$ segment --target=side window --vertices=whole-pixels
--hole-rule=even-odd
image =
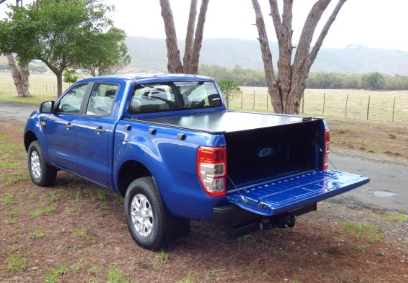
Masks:
[[[84,95],[88,86],[88,84],[83,84],[74,87],[66,93],[62,99],[61,99],[57,108],[57,113],[68,114],[79,114],[81,107],[82,101],[84,97]]]
[[[93,86],[88,103],[86,111],[86,115],[102,116],[106,116],[110,114],[114,101],[114,99],[119,88],[119,86],[114,84],[102,83],[95,83]]]

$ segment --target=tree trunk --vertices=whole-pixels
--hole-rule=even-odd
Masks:
[[[160,0],[161,9],[161,13],[164,23],[166,36],[166,40],[168,63],[168,71],[171,73],[183,73],[183,67],[181,63],[180,56],[180,52],[178,48],[177,38],[176,33],[174,22],[173,14],[168,0]]]
[[[259,4],[257,0],[252,0],[253,6],[255,11],[256,19],[256,24],[258,31],[259,40],[261,48],[262,55],[264,66],[265,76],[268,88],[268,93],[271,98],[271,102],[275,112],[278,113],[283,113],[281,94],[281,92],[277,83],[274,72],[272,56],[270,49],[264,21]]]
[[[191,57],[191,68],[189,71],[190,74],[196,74],[198,73],[198,69],[200,53],[201,48],[202,44],[204,27],[209,0],[202,0],[202,4],[200,8],[200,11],[197,25],[195,33],[194,45],[193,46]]]
[[[322,15],[332,0],[318,0],[313,6],[305,22],[292,64],[293,53],[292,38],[292,12],[293,0],[284,0],[283,11],[282,18],[280,15],[277,0],[269,0],[271,10],[271,14],[278,41],[279,49],[278,71],[277,80],[273,72],[272,57],[269,46],[262,14],[257,0],[252,0],[255,12],[259,37],[268,89],[273,107],[276,113],[299,114],[301,100],[304,94],[306,86],[306,80],[308,76],[312,65],[322,44],[324,39],[342,6],[348,0],[339,0],[335,8],[323,28],[313,48],[311,46],[315,31]]]
[[[17,66],[14,58],[12,54],[8,54],[7,57],[14,83],[16,87],[18,95],[18,97],[28,97],[30,96],[29,89],[29,71],[28,64],[25,64],[25,65],[21,67]]]
[[[185,49],[183,61],[183,72],[188,74],[189,73],[191,68],[190,66],[192,49],[193,47],[194,36],[195,22],[197,11],[196,6],[197,8],[197,0],[192,0],[191,3],[188,23],[186,36]]]
[[[57,78],[57,97],[60,97],[62,93],[63,76],[63,71],[60,71],[56,73],[55,74]]]

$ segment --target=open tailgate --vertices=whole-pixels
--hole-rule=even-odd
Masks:
[[[227,200],[231,203],[254,213],[265,216],[271,216],[285,212],[321,201],[353,189],[369,182],[369,178],[363,176],[337,171],[328,170],[326,171],[312,171],[304,172],[282,178],[241,187],[227,192]]]

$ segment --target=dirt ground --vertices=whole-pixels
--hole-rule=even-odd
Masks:
[[[222,227],[207,223],[193,222],[190,236],[179,240],[163,252],[151,252],[138,247],[131,238],[125,223],[122,199],[108,191],[59,171],[56,185],[51,188],[41,188],[34,185],[29,179],[26,163],[26,156],[22,143],[22,124],[1,121],[0,129],[0,282],[189,282],[287,282],[294,283],[317,282],[386,282],[399,283],[408,282],[408,246],[400,239],[406,236],[405,230],[397,229],[394,234],[391,227],[396,225],[406,227],[408,219],[403,215],[395,219],[386,219],[367,211],[351,210],[333,203],[323,202],[319,207],[318,211],[299,217],[297,224],[293,229],[262,231],[234,240],[228,240]],[[346,135],[356,136],[355,131],[368,130],[361,134],[361,140],[373,141],[379,131],[364,124],[355,126],[342,125],[340,121],[331,124],[333,145],[349,148]],[[407,128],[402,127],[383,133],[393,141],[399,141],[407,138]],[[387,149],[395,156],[408,159],[406,143],[401,142],[399,146]],[[356,150],[386,154],[369,142],[358,146],[352,142]]]

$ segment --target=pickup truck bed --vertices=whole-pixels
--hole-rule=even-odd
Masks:
[[[333,171],[323,171],[318,168],[323,143],[317,140],[312,134],[322,128],[322,120],[317,118],[283,115],[230,111],[167,117],[143,118],[139,120],[150,124],[223,135],[226,139],[228,176],[227,185],[227,201],[248,211],[265,216],[270,216],[306,206],[345,192],[368,182],[368,178],[348,173]]]

